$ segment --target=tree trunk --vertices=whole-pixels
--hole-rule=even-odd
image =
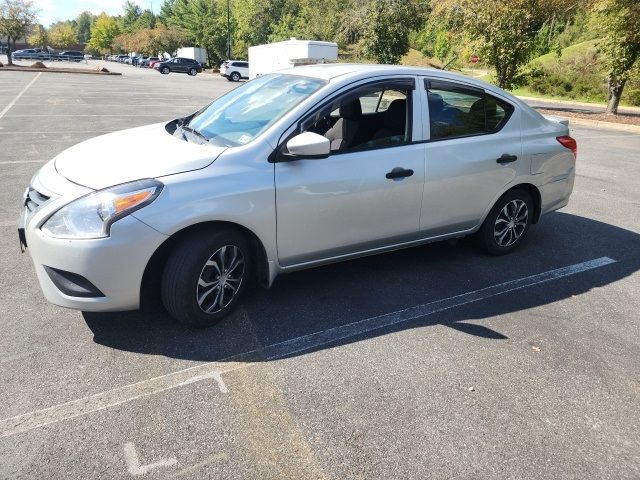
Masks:
[[[606,111],[606,115],[617,115],[620,101],[626,81],[627,80],[619,80],[614,76],[610,76],[608,80],[608,103]]]
[[[7,58],[7,65],[11,66],[13,65],[12,60],[11,54],[13,50],[12,47],[12,40],[9,36],[7,39],[7,52],[6,50]]]

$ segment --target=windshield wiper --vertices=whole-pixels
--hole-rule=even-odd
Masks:
[[[189,132],[190,133],[196,136],[201,139],[206,143],[209,143],[209,139],[203,134],[199,131],[187,125],[185,125],[179,124],[178,127],[183,131]]]

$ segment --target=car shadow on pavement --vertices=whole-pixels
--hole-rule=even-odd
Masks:
[[[177,324],[159,306],[136,312],[82,313],[98,344],[126,351],[199,361],[260,361],[299,355],[404,330],[441,325],[490,341],[505,339],[505,335],[482,324],[483,320],[502,315],[510,316],[528,309],[561,301],[622,279],[637,271],[640,266],[640,235],[605,223],[566,213],[554,213],[543,218],[541,223],[533,227],[526,243],[516,252],[504,257],[492,257],[480,254],[471,240],[438,243],[355,260],[281,276],[269,291],[256,287],[250,290],[243,304],[221,323],[208,329],[190,329]],[[506,282],[595,259],[609,256],[615,263],[446,310],[360,333],[335,341],[318,342],[300,350],[274,350],[274,346],[291,343],[302,337],[342,327],[352,323]]]

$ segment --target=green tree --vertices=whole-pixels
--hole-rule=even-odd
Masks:
[[[498,84],[502,88],[512,88],[517,84],[519,68],[528,62],[536,48],[536,36],[541,27],[555,15],[567,15],[577,4],[571,0],[442,0],[434,5],[434,15],[448,19],[460,28],[460,33],[468,41],[475,40],[479,42],[481,56],[485,62],[495,68]]]
[[[226,4],[222,6],[220,0],[177,0],[173,7],[169,20],[169,25],[184,31],[193,44],[206,50],[209,62],[217,63],[225,58],[227,54],[227,27]]]
[[[91,28],[91,37],[87,46],[90,51],[102,54],[110,53],[113,51],[114,43],[114,39],[121,33],[116,19],[103,12],[97,18]]]
[[[137,20],[134,26],[134,30],[149,28],[154,28],[156,25],[157,19],[154,13],[150,9],[145,9]]]
[[[158,25],[152,32],[151,42],[149,47],[150,49],[150,53],[169,52],[173,53],[180,47],[186,44],[188,40],[187,35],[185,31],[174,27],[167,27],[163,25]]]
[[[77,38],[80,43],[87,43],[90,38],[91,27],[93,23],[97,19],[95,15],[88,11],[84,11],[76,17],[76,34]]]
[[[34,28],[33,32],[27,39],[28,43],[33,46],[42,48],[46,48],[49,42],[49,36],[47,31],[42,24],[37,24]]]
[[[418,28],[422,24],[423,14],[423,5],[415,1],[405,0],[372,0],[368,6],[366,18],[361,39],[362,50],[365,55],[374,59],[379,63],[390,64],[398,63],[401,57],[409,51],[409,37],[411,30]]]
[[[0,37],[7,37],[7,50],[8,64],[12,65],[11,53],[15,50],[15,44],[17,39],[24,37],[35,22],[37,17],[37,13],[31,0],[3,0],[0,4]]]
[[[119,18],[120,27],[121,32],[131,32],[135,31],[139,20],[143,13],[141,7],[134,2],[127,0],[123,6],[123,15]]]
[[[606,114],[617,114],[620,101],[624,88],[632,73],[639,69],[640,49],[640,2],[636,0],[600,0],[595,5],[595,12],[597,21],[603,32],[604,39],[601,46],[608,69],[608,102]]]
[[[77,44],[78,40],[76,34],[76,30],[70,22],[65,22],[63,23],[59,23],[51,28],[49,31],[49,37],[52,45],[56,48],[65,49]]]

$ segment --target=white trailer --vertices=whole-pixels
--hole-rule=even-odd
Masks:
[[[199,47],[183,47],[178,49],[176,53],[176,57],[187,58],[195,60],[199,63],[204,65],[207,61],[207,56],[206,49]]]
[[[332,62],[336,61],[338,56],[338,45],[332,42],[291,39],[285,41],[249,47],[248,51],[249,61],[249,78],[251,79],[264,74],[301,65],[305,65]]]

